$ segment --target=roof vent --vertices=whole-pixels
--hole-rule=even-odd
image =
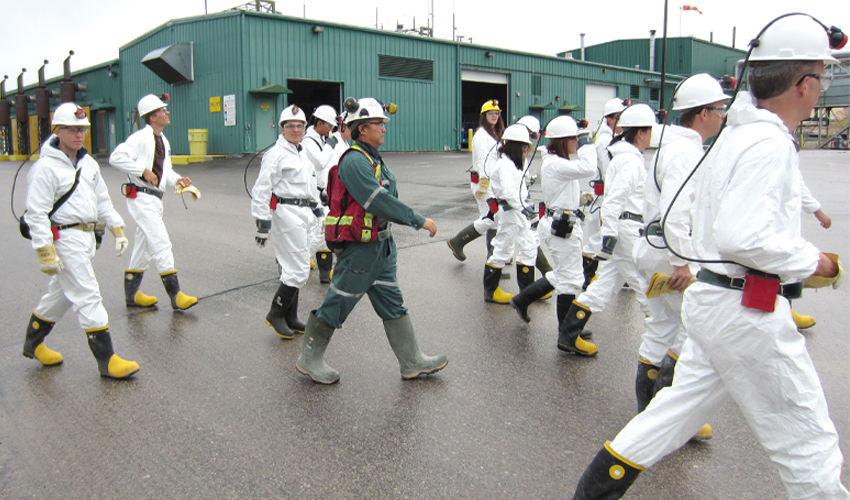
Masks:
[[[157,49],[149,53],[140,61],[168,84],[178,84],[189,83],[194,81],[193,63],[193,46],[192,42],[183,42]]]

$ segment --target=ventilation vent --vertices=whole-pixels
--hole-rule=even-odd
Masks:
[[[538,75],[532,75],[532,96],[542,96],[542,76]]]
[[[429,81],[433,81],[433,61],[383,55],[379,55],[379,77],[387,77]]]
[[[640,87],[637,85],[631,85],[630,88],[630,98],[633,99],[639,99],[640,95]]]
[[[652,88],[651,90],[650,88],[650,100],[653,101],[658,101],[659,99],[660,90],[656,88]]]

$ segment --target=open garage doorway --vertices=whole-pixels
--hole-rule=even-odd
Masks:
[[[460,130],[461,136],[460,141],[462,149],[468,149],[469,130],[474,130],[477,126],[479,120],[481,106],[488,100],[495,99],[499,101],[499,105],[502,110],[503,119],[507,125],[510,115],[510,111],[507,106],[508,102],[508,74],[466,70],[462,70],[462,91],[461,124]]]
[[[342,97],[342,82],[334,82],[292,79],[288,79],[286,85],[292,92],[288,97],[288,104],[295,104],[304,110],[308,120],[312,117],[313,111],[320,105],[326,104],[331,106],[339,113],[341,109]]]

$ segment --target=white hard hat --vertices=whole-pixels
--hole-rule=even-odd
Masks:
[[[541,126],[539,121],[535,116],[527,115],[520,118],[516,123],[521,124],[525,126],[534,134],[539,134]]]
[[[622,112],[627,106],[623,99],[616,97],[607,101],[604,106],[603,116],[606,117],[614,113]]]
[[[379,101],[373,98],[363,98],[356,100],[349,98],[345,101],[353,107],[356,106],[356,110],[348,112],[345,121],[347,125],[355,121],[379,118],[386,122],[391,120],[384,113],[384,108]]]
[[[528,128],[524,125],[519,124],[515,124],[506,128],[501,138],[504,141],[514,141],[532,144]]]
[[[52,120],[52,126],[90,126],[90,124],[86,111],[73,102],[70,102],[59,105],[54,112]]]
[[[307,122],[306,117],[304,111],[294,104],[292,104],[286,108],[282,111],[280,117],[279,122],[282,126],[282,124],[287,121],[300,121],[305,123]]]
[[[546,138],[553,139],[567,137],[576,137],[578,132],[578,127],[576,121],[570,116],[562,115],[564,116],[559,116],[550,121],[546,128]]]
[[[750,42],[754,47],[748,61],[795,61],[799,60],[820,61],[831,63],[838,63],[837,59],[832,56],[829,41],[829,37],[825,28],[811,17],[804,14],[796,14],[778,19],[766,28],[757,39]]]
[[[139,116],[143,117],[159,109],[167,107],[167,104],[163,102],[160,98],[154,95],[150,94],[143,97],[139,102],[137,108],[138,108]]]
[[[321,120],[333,126],[336,124],[337,114],[333,107],[326,105],[322,105],[315,109],[312,116]]]
[[[706,73],[699,73],[688,78],[681,82],[675,92],[673,100],[673,110],[681,110],[699,107],[727,99],[731,99],[731,97],[724,94],[719,81],[712,76]]]
[[[648,104],[639,103],[628,107],[622,111],[617,122],[618,126],[623,128],[636,127],[651,127],[657,124],[655,111]]]

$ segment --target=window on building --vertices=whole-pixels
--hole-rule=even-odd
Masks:
[[[538,75],[532,75],[532,96],[542,96],[542,76]]]
[[[433,81],[433,61],[429,60],[415,59],[384,55],[378,55],[379,61],[379,77],[385,77],[409,79],[418,80]]]

